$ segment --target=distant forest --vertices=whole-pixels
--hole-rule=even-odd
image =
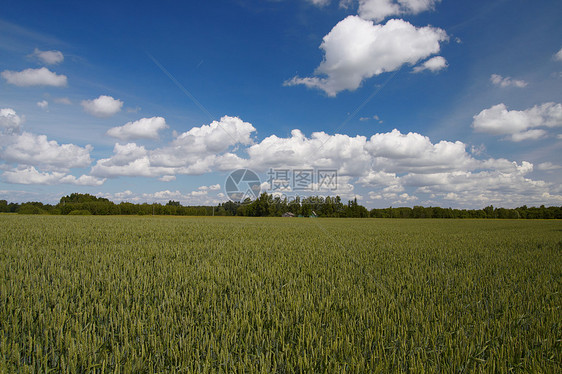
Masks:
[[[263,193],[259,198],[253,201],[248,199],[242,203],[238,203],[230,201],[214,206],[183,206],[179,202],[170,200],[167,204],[135,204],[127,202],[115,203],[105,198],[98,197],[88,194],[73,193],[60,199],[57,205],[44,204],[40,202],[14,203],[9,203],[5,200],[0,200],[0,213],[68,215],[166,215],[189,216],[224,216],[279,217],[285,215],[293,215],[297,217],[388,218],[479,218],[502,219],[562,219],[562,207],[530,207],[524,206],[513,209],[496,208],[491,205],[482,209],[473,210],[417,206],[411,207],[393,207],[369,210],[359,204],[356,199],[343,203],[340,197],[315,197],[297,198],[291,201]]]

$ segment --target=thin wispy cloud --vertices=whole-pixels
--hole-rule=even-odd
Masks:
[[[64,58],[64,56],[62,52],[56,50],[42,51],[36,48],[35,49],[32,55],[44,64],[53,65],[63,62]]]

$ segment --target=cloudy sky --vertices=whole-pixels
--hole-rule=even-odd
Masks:
[[[263,190],[288,195],[336,195],[357,199],[368,208],[415,205],[472,208],[488,206],[562,205],[562,5],[561,1],[339,0],[260,0],[96,2],[0,0],[0,199],[17,202],[34,200],[52,203],[72,192],[91,193],[117,201],[166,202],[171,199],[187,204],[214,204],[227,200],[225,182],[231,171],[246,167],[259,175]],[[337,174],[337,185],[326,189],[320,176],[326,171]],[[313,170],[303,185],[302,170]]]

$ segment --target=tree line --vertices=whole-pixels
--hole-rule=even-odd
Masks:
[[[255,200],[247,199],[243,202],[226,202],[213,206],[183,206],[180,202],[171,200],[164,204],[157,203],[151,204],[146,203],[136,204],[128,202],[114,203],[108,199],[87,194],[74,193],[60,199],[59,204],[53,205],[39,202],[9,203],[5,200],[0,200],[0,213],[71,215],[145,215],[216,216],[278,217],[289,214],[299,217],[382,218],[470,218],[509,219],[562,219],[562,207],[551,206],[530,207],[524,206],[513,209],[496,208],[491,205],[482,209],[459,209],[417,206],[376,209],[368,210],[354,199],[344,203],[339,196],[333,197],[324,197],[318,196],[289,199],[263,193]]]

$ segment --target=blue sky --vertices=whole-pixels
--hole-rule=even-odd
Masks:
[[[228,199],[223,185],[231,171],[248,167],[260,176],[263,191],[287,195],[339,195],[346,199],[356,198],[367,207],[428,205],[477,209],[485,206],[562,205],[562,31],[560,2],[408,0],[332,0],[176,2],[50,2],[2,0],[0,20],[0,200],[57,202],[60,197],[71,192],[91,193],[117,201],[148,202],[178,200],[185,204],[215,204]],[[299,191],[292,178],[299,169],[315,171],[308,187]],[[323,189],[317,171],[335,170],[338,182],[336,189]],[[273,174],[276,181],[275,188],[267,181]]]

